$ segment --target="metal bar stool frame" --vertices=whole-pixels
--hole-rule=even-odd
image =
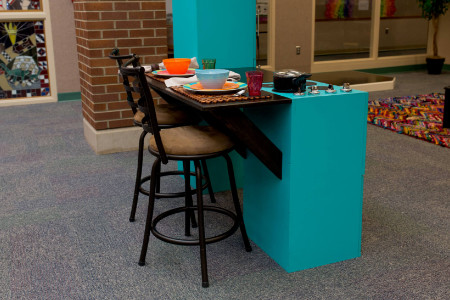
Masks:
[[[139,262],[139,266],[144,266],[151,232],[157,238],[165,242],[179,245],[200,247],[200,255],[202,282],[202,287],[208,287],[209,283],[207,267],[206,244],[218,242],[230,236],[240,229],[245,249],[248,252],[252,251],[245,227],[236,186],[233,165],[228,153],[234,150],[234,146],[219,152],[195,155],[179,155],[167,154],[162,143],[151,94],[148,86],[145,86],[146,81],[144,72],[144,68],[125,68],[123,67],[119,69],[123,76],[131,76],[138,77],[141,83],[141,91],[148,104],[150,121],[148,125],[152,127],[153,137],[157,146],[158,150],[156,151],[149,146],[149,151],[155,158],[152,168],[150,183],[148,208],[143,242]],[[190,174],[190,162],[193,161],[195,169],[196,183],[196,191],[197,205],[193,205],[193,201],[185,200],[185,206],[178,207],[164,212],[153,218],[156,196],[157,182],[156,177],[160,176],[159,171],[161,163],[167,164],[169,160],[178,161],[182,161],[184,174]],[[220,207],[204,205],[202,191],[203,187],[202,180],[210,180],[202,175],[200,163],[204,160],[218,157],[220,156],[224,157],[226,161],[235,213]],[[198,217],[198,227],[199,235],[198,240],[188,240],[170,237],[159,232],[156,227],[160,221],[174,214],[185,212],[185,236],[190,236],[189,216],[192,216],[194,211],[197,211]],[[212,211],[229,217],[233,222],[232,227],[223,233],[212,237],[207,238],[205,234],[204,215],[204,211]],[[190,186],[190,176],[185,176],[185,190]]]
[[[145,138],[148,132],[152,133],[151,127],[147,126],[148,116],[138,123],[133,117],[133,122],[135,126],[140,126],[143,130],[139,138],[138,153],[138,159],[135,183],[133,197],[132,206],[129,219],[130,222],[134,222],[139,195],[139,192],[149,197],[149,191],[142,187],[144,183],[150,180],[151,176],[142,177],[143,158]],[[122,76],[119,74],[122,78],[122,82],[125,88],[127,96],[127,101],[134,115],[140,110],[147,115],[145,107],[146,106],[140,98],[137,104],[134,101],[132,93],[134,91],[129,82],[127,77]],[[120,55],[118,48],[114,48],[109,56],[109,58],[116,60],[119,70],[124,65],[123,60],[128,60],[126,66],[130,65],[134,67],[140,66],[140,57],[134,54]],[[160,193],[160,180],[156,183],[157,189],[156,198],[172,198],[181,197],[188,193],[192,195],[196,193],[195,189],[177,193]],[[212,185],[209,179],[209,174],[206,162],[202,160],[202,166],[207,179],[205,185],[209,193],[211,202],[216,203],[213,190]],[[179,175],[183,175],[183,171],[171,171],[161,172],[161,166],[159,166],[159,178],[162,176]],[[166,129],[181,126],[191,125],[191,123],[179,123],[175,124],[163,124],[159,125],[159,129]],[[159,68],[158,64],[153,64],[152,69],[158,70]],[[193,227],[196,227],[195,219],[193,219]],[[190,176],[195,176],[195,173],[191,173]]]

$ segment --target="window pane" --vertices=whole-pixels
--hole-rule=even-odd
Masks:
[[[256,46],[257,54],[256,52],[257,65],[267,65],[268,47],[268,23],[269,5],[268,0],[257,0],[256,2],[257,20],[256,18],[257,26],[257,35],[256,40],[257,44]]]
[[[371,0],[316,0],[315,39],[315,61],[344,59],[365,58],[369,57],[370,49],[371,15]]]
[[[30,21],[26,22],[4,22],[0,23],[0,30],[1,34],[0,41],[0,99],[41,96],[46,96],[50,95],[50,89],[48,75],[46,50],[43,21]]]
[[[41,9],[41,5],[40,0],[0,0],[0,11],[5,10],[39,10]]]
[[[379,56],[389,56],[415,54],[425,54],[427,50],[427,44],[428,22],[421,17],[421,11],[416,1],[404,0],[381,0],[381,7],[380,33],[379,46]]]

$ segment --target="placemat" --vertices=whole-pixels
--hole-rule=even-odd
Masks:
[[[269,99],[273,96],[268,95],[264,95],[251,97],[246,95],[238,96],[232,96],[232,94],[212,95],[199,94],[195,94],[186,90],[182,87],[170,87],[175,91],[184,95],[198,102],[207,104],[212,103],[234,102],[239,101],[259,100],[262,99]],[[169,78],[163,78],[155,75],[151,73],[146,73],[146,77],[147,76],[153,79],[161,82],[165,82]]]
[[[252,97],[244,95],[240,96],[232,96],[233,94],[210,95],[193,93],[188,91],[182,87],[170,87],[175,91],[188,97],[198,102],[206,104],[217,103],[229,102],[244,101],[254,100],[269,99],[273,97],[269,95],[253,96]]]
[[[145,75],[153,79],[161,82],[165,82],[166,79],[169,79],[167,78],[165,78],[157,76],[151,73],[145,73]]]

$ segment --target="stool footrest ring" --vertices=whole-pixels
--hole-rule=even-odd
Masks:
[[[157,231],[156,226],[158,222],[165,218],[169,216],[189,210],[198,210],[198,207],[196,206],[189,207],[183,206],[166,211],[155,217],[152,222],[151,227],[151,231],[155,237],[165,242],[178,245],[192,246],[199,245],[199,239],[192,240],[180,239],[167,236]],[[240,225],[237,220],[237,216],[232,212],[228,210],[219,207],[211,206],[203,206],[203,211],[213,211],[229,217],[233,220],[233,225],[230,229],[225,232],[215,236],[209,237],[205,239],[206,244],[213,243],[220,241],[230,236],[236,232]]]
[[[155,193],[155,198],[177,198],[186,196],[184,190],[183,192],[171,193]],[[149,196],[149,191],[146,189],[142,187],[144,183],[149,181],[150,180],[150,176],[146,176],[141,179],[139,189],[140,193]],[[164,172],[161,172],[160,174],[161,178],[163,176],[180,175],[184,175],[184,171],[168,171]],[[202,190],[206,189],[208,184],[206,176],[202,176],[202,180],[206,181],[205,182],[202,186]],[[189,194],[193,195],[196,193],[196,189],[191,189]],[[191,176],[196,176],[196,174],[192,172],[190,172]]]

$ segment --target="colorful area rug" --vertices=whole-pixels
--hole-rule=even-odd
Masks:
[[[381,99],[369,101],[368,122],[381,127],[392,130],[396,132],[408,135],[431,142],[435,144],[450,148],[450,129],[442,128],[444,105],[444,94],[435,93],[433,94]]]

